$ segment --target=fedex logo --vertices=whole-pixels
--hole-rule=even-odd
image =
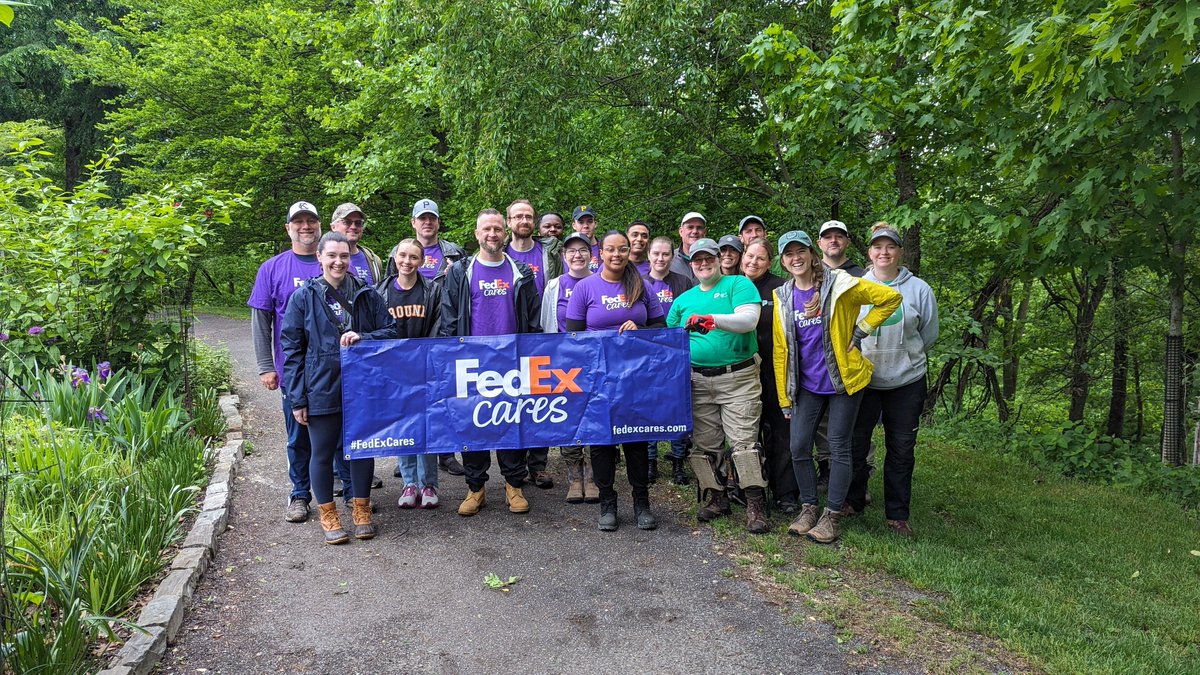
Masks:
[[[491,370],[480,371],[478,359],[461,359],[455,361],[456,398],[465,398],[469,397],[469,387],[473,383],[478,394],[486,398],[494,398],[503,394],[512,397],[527,395],[543,395],[567,393],[584,393],[574,379],[582,372],[582,368],[562,369],[550,368],[551,360],[548,356],[520,357],[519,368],[502,373]]]
[[[296,288],[300,287],[304,283],[304,279],[300,277],[293,277],[293,287]]]
[[[421,266],[422,269],[436,269],[440,261],[440,259],[430,255],[426,254],[423,262]]]
[[[479,282],[479,289],[484,296],[494,296],[507,295],[507,291],[512,286],[508,282],[502,279],[496,279],[492,281],[486,281],[481,279]]]
[[[615,296],[601,295],[601,302],[604,306],[606,310],[612,310],[624,308],[628,308],[629,306],[625,296],[623,293]]]
[[[665,288],[657,292],[657,297],[661,304],[668,305],[673,303],[674,297],[672,292],[669,288]]]

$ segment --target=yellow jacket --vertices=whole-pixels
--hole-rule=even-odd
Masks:
[[[856,278],[843,270],[827,270],[820,291],[825,361],[836,392],[852,395],[870,384],[873,366],[858,349],[849,350],[855,326],[869,335],[901,305],[902,294],[884,285]],[[782,409],[789,410],[795,396],[799,378],[795,350],[796,339],[793,302],[794,280],[790,280],[774,291],[773,344],[773,360],[778,398]],[[863,305],[875,305],[864,318],[855,323]]]

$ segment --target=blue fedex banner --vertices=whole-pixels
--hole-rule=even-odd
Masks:
[[[679,329],[633,330],[619,336],[614,330],[600,332],[366,341],[341,350],[345,457],[349,458],[593,444],[615,444],[627,441],[681,439],[691,431],[690,353],[687,334]]]

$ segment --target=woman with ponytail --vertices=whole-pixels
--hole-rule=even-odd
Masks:
[[[630,241],[624,233],[610,230],[599,242],[601,265],[599,272],[581,280],[576,285],[567,305],[565,327],[567,332],[581,331],[616,330],[620,333],[641,328],[665,327],[664,313],[656,295],[648,292],[642,279],[633,265],[629,263]],[[618,450],[616,445],[592,445],[591,452],[594,481],[600,492],[601,514],[597,525],[601,531],[614,531],[618,528],[617,511],[617,497],[614,486]],[[642,529],[654,529],[657,523],[649,505],[647,442],[623,443],[628,479],[633,491],[634,511],[638,527]]]

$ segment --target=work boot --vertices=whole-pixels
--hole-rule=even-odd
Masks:
[[[637,527],[642,530],[654,530],[657,526],[657,521],[655,516],[651,511],[648,493],[634,494],[634,512],[637,523]]]
[[[802,504],[799,516],[793,522],[788,529],[788,533],[794,536],[798,536],[806,534],[816,525],[820,517],[820,509],[818,505],[814,504]]]
[[[354,535],[356,539],[365,540],[374,538],[377,534],[377,527],[372,523],[370,498],[353,498],[352,516],[354,525]]]
[[[478,491],[469,490],[467,497],[461,503],[458,509],[458,514],[465,517],[477,514],[486,505],[485,488],[481,486]]]
[[[533,483],[538,489],[551,489],[554,485],[554,481],[548,472],[544,471],[531,471],[528,478],[529,482]]]
[[[349,539],[349,534],[342,528],[335,501],[322,504],[318,504],[319,519],[324,533],[324,539],[325,543],[334,545],[346,543]]]
[[[601,501],[601,512],[598,522],[598,527],[600,531],[615,531],[618,529],[617,508],[617,499],[615,494],[610,498]]]
[[[672,465],[672,482],[676,485],[689,485],[689,480],[684,468],[685,459],[672,457],[671,459]]]
[[[440,469],[451,475],[458,476],[462,476],[465,472],[463,467],[460,462],[456,459],[454,453],[446,453],[439,456],[438,464]]]
[[[596,503],[600,502],[600,495],[599,490],[594,482],[591,462],[585,461],[583,467],[583,487],[584,501],[587,503]]]
[[[298,523],[306,522],[309,517],[310,513],[308,502],[302,498],[291,498],[289,505],[285,512],[285,519],[287,522]]]
[[[658,459],[649,459],[648,470],[648,484],[654,484],[657,482],[659,472]]]
[[[566,503],[582,503],[584,500],[584,486],[583,481],[584,465],[582,461],[567,464],[567,473],[568,487],[566,497]]]
[[[808,531],[807,536],[812,541],[823,544],[830,544],[836,541],[840,537],[841,531],[841,521],[844,516],[841,511],[835,512],[825,509],[820,519],[814,527]]]
[[[710,490],[710,499],[709,503],[700,509],[697,515],[698,522],[708,522],[717,518],[723,515],[727,515],[731,513],[728,497],[724,490]]]
[[[769,531],[765,510],[765,495],[762,487],[744,488],[746,500],[747,527],[748,533],[759,534]]]
[[[513,486],[505,482],[506,500],[508,504],[510,512],[520,514],[530,512],[530,505],[524,496],[521,488]]]

